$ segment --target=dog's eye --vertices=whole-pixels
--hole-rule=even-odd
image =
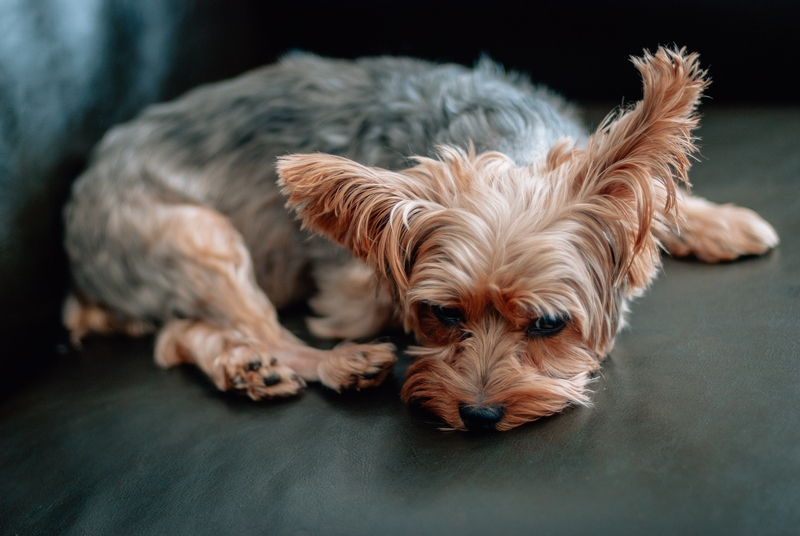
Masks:
[[[545,315],[534,319],[529,325],[526,332],[527,335],[532,337],[549,336],[553,335],[561,331],[566,326],[566,322],[562,317]]]
[[[448,327],[454,327],[460,325],[466,320],[463,312],[457,308],[431,305],[431,310],[439,321],[444,325]]]

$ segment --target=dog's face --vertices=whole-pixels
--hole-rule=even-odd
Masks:
[[[670,215],[675,193],[675,180],[685,179],[696,102],[705,83],[693,57],[663,50],[639,62],[645,83],[645,98],[635,108],[606,121],[583,148],[574,148],[568,139],[554,146],[543,160],[521,168],[500,153],[469,154],[457,149],[441,148],[439,160],[420,158],[416,167],[399,173],[365,167],[346,159],[325,155],[295,155],[282,159],[278,167],[291,205],[298,211],[305,225],[343,244],[375,269],[377,275],[394,290],[407,330],[413,330],[421,346],[409,350],[417,358],[409,368],[402,396],[433,411],[455,429],[507,429],[575,404],[586,404],[589,378],[611,346],[625,310],[625,300],[644,291],[659,266],[658,247],[649,230]]]
[[[508,158],[494,152],[475,157],[445,150],[441,161],[424,160],[407,174],[416,180],[447,186],[429,196],[440,208],[429,207],[424,227],[417,229],[412,216],[407,227],[416,234],[407,268],[408,278],[398,294],[407,327],[413,330],[422,347],[410,349],[416,360],[410,367],[402,396],[407,400],[417,401],[458,429],[508,428],[563,409],[567,404],[587,402],[585,387],[616,332],[622,295],[613,288],[613,254],[601,228],[590,229],[593,225],[573,199],[574,184],[564,180],[564,167],[548,168],[546,162],[519,169]]]

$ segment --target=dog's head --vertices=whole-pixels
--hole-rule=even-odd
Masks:
[[[414,331],[421,346],[410,349],[416,358],[410,367],[402,393],[405,400],[419,402],[456,429],[507,429],[575,404],[587,404],[587,385],[622,324],[626,300],[643,292],[659,267],[658,245],[650,230],[666,218],[674,218],[675,181],[685,180],[693,147],[691,131],[697,124],[694,110],[706,82],[695,55],[663,49],[635,61],[644,79],[644,98],[633,108],[610,116],[581,149],[562,139],[543,160],[521,168],[501,153],[476,154],[443,146],[438,159],[418,158],[416,166],[400,173],[365,167],[344,158],[319,154],[282,157],[278,167],[289,202],[307,227],[347,246],[354,254],[374,268],[379,278],[394,291],[407,329]]]

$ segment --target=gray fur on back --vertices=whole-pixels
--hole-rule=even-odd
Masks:
[[[307,293],[303,273],[317,265],[347,258],[340,249],[319,239],[309,240],[283,206],[284,201],[275,185],[275,157],[290,153],[322,152],[343,155],[365,164],[397,170],[410,165],[408,156],[433,154],[437,145],[475,146],[478,151],[499,150],[523,166],[540,157],[561,137],[568,136],[581,143],[586,135],[571,108],[550,91],[534,86],[524,77],[508,73],[484,58],[472,69],[402,58],[366,58],[354,62],[327,59],[296,52],[274,65],[255,70],[230,81],[201,87],[170,103],[150,107],[136,119],[111,129],[96,149],[89,168],[74,185],[72,198],[65,211],[68,250],[77,287],[89,298],[105,304],[125,316],[162,320],[170,314],[191,314],[185,298],[176,294],[179,283],[162,265],[156,281],[141,227],[154,203],[192,203],[210,206],[227,216],[244,237],[253,257],[257,280],[277,307]]]

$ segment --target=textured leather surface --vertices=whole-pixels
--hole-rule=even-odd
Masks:
[[[266,405],[219,393],[193,369],[160,370],[151,362],[152,340],[93,339],[82,352],[57,356],[0,404],[0,528],[2,534],[529,534],[796,534],[800,523],[800,244],[800,109],[736,109],[708,111],[701,131],[704,159],[692,170],[697,193],[719,202],[733,202],[754,208],[776,227],[783,244],[768,256],[717,266],[666,260],[664,272],[647,295],[634,304],[630,328],[623,333],[595,384],[594,407],[577,409],[500,434],[440,433],[430,417],[403,406],[397,398],[405,360],[392,381],[377,390],[340,396],[314,385],[296,400]]]

